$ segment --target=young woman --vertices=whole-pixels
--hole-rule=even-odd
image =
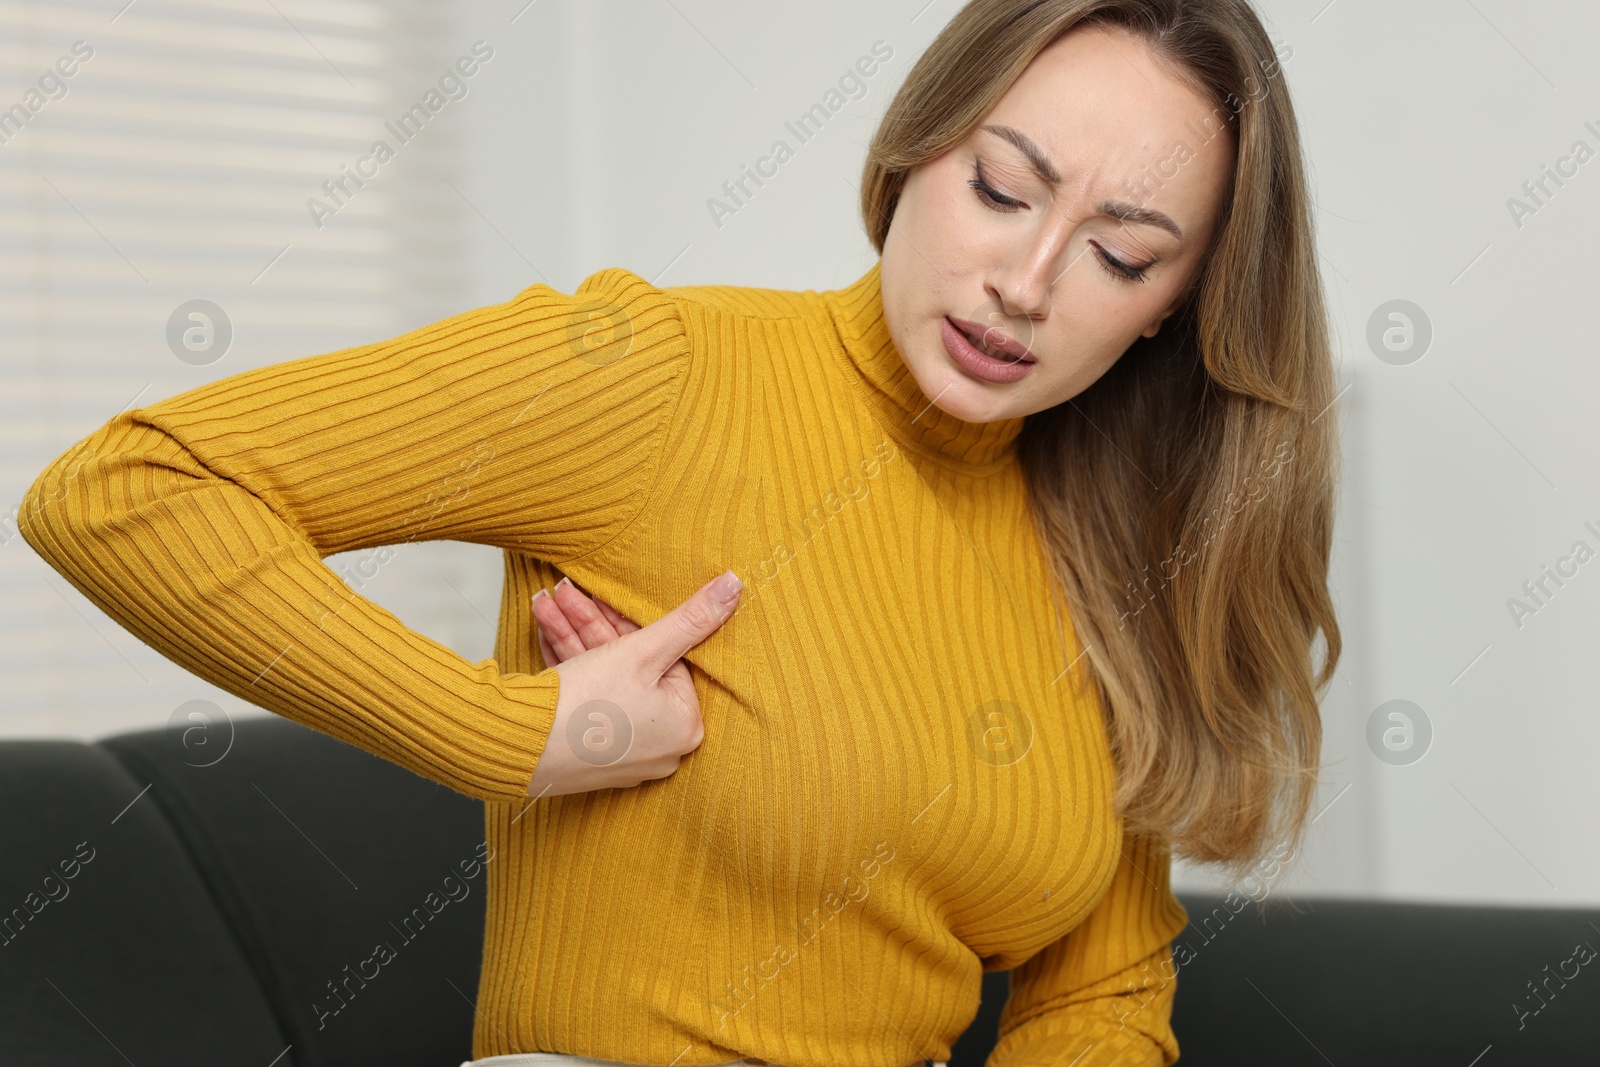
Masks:
[[[396,339],[242,373],[115,418],[47,468],[24,501],[22,531],[41,554],[124,626],[189,669],[249,700],[484,800],[491,862],[473,1063],[883,1065],[943,1060],[975,1014],[982,972],[1010,968],[1013,985],[990,1066],[1173,1064],[1174,937],[1187,921],[1167,880],[1172,853],[1238,870],[1298,839],[1317,778],[1318,702],[1341,648],[1326,584],[1336,469],[1332,371],[1296,127],[1273,47],[1245,0],[973,0],[911,70],[872,143],[860,194],[878,262],[852,285],[819,293],[708,286],[659,289],[619,267],[592,274],[571,297],[541,285]],[[323,556],[442,537],[503,547],[505,590],[495,659],[471,665],[338,583]]]

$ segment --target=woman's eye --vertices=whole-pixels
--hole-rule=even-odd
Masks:
[[[1011,211],[1023,206],[1022,202],[1007,196],[996,190],[985,181],[980,170],[975,170],[973,177],[966,183],[974,189],[979,199],[994,209],[1004,211]]]
[[[992,209],[1004,212],[1011,212],[1026,206],[1023,202],[1001,193],[995,189],[984,179],[980,167],[975,167],[974,174],[967,182],[979,199]],[[1143,283],[1152,264],[1141,267],[1133,267],[1114,257],[1095,244],[1096,257],[1108,273],[1116,278]]]
[[[1096,258],[1100,260],[1107,271],[1115,277],[1132,281],[1143,282],[1151,265],[1135,268],[1126,264],[1105,252],[1101,247],[1095,244]]]

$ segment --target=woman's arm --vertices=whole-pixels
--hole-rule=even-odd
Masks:
[[[1110,889],[1084,923],[1011,971],[1011,993],[1001,1015],[998,1041],[986,1067],[1008,1067],[1046,1063],[1071,1064],[1075,1067],[1170,1067],[1178,1057],[1178,1045],[1169,1023],[1177,981],[1170,943],[1187,925],[1187,913],[1169,890],[1169,847],[1148,837],[1127,836]]]
[[[361,596],[321,560],[332,553],[449,538],[514,548],[562,565],[596,550],[618,535],[644,508],[691,357],[676,305],[633,273],[613,268],[590,276],[571,297],[537,284],[505,303],[470,311],[394,339],[240,373],[113,419],[53,462],[30,487],[19,512],[19,530],[42,557],[120,624],[183,667],[244,699],[374,753],[465,794],[486,800],[521,800],[549,735],[560,686],[555,670],[503,675],[492,659],[472,664]],[[364,560],[368,571],[386,561],[387,548]]]

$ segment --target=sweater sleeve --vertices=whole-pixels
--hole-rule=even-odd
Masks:
[[[174,662],[247,701],[362,748],[471,797],[496,801],[521,800],[549,735],[559,692],[557,672],[502,673],[492,659],[472,664],[360,595],[321,559],[334,553],[443,538],[512,547],[559,565],[602,548],[642,512],[687,373],[691,351],[675,303],[636,275],[616,267],[590,276],[569,296],[536,284],[502,304],[469,311],[389,340],[241,372],[112,419],[51,463],[27,490],[18,527],[37,553],[108,615]],[[385,547],[357,565],[368,577],[396,551]]]
[[[1170,943],[1186,926],[1189,916],[1169,889],[1170,849],[1164,840],[1131,835],[1123,840],[1122,856],[1105,897],[1082,924],[1011,972],[1011,992],[1000,1017],[998,1041],[985,1067],[1171,1067],[1180,1049],[1169,1023],[1177,979]]]

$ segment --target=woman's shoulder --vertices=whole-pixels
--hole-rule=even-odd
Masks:
[[[635,303],[676,306],[680,312],[689,309],[742,318],[769,319],[825,319],[829,317],[827,298],[831,292],[721,283],[707,283],[660,286],[628,268],[613,265],[588,274],[575,288],[573,296],[627,305]],[[534,285],[523,293],[548,288]]]
[[[816,329],[761,330],[759,322],[809,323],[827,329],[835,326],[828,292],[745,285],[705,283],[661,286],[625,267],[608,267],[591,273],[580,282],[570,300],[581,304],[589,318],[615,330],[638,332],[645,324],[664,319],[673,320],[673,329],[682,333],[689,352],[715,352],[721,360],[729,349],[769,348],[761,338],[775,342],[778,347],[808,348],[804,340],[796,347],[795,338],[816,338]],[[538,285],[525,292],[545,289]]]
[[[661,290],[663,295],[680,303],[738,317],[768,319],[790,319],[817,316],[821,311],[812,292],[743,285],[721,284],[674,285]]]

